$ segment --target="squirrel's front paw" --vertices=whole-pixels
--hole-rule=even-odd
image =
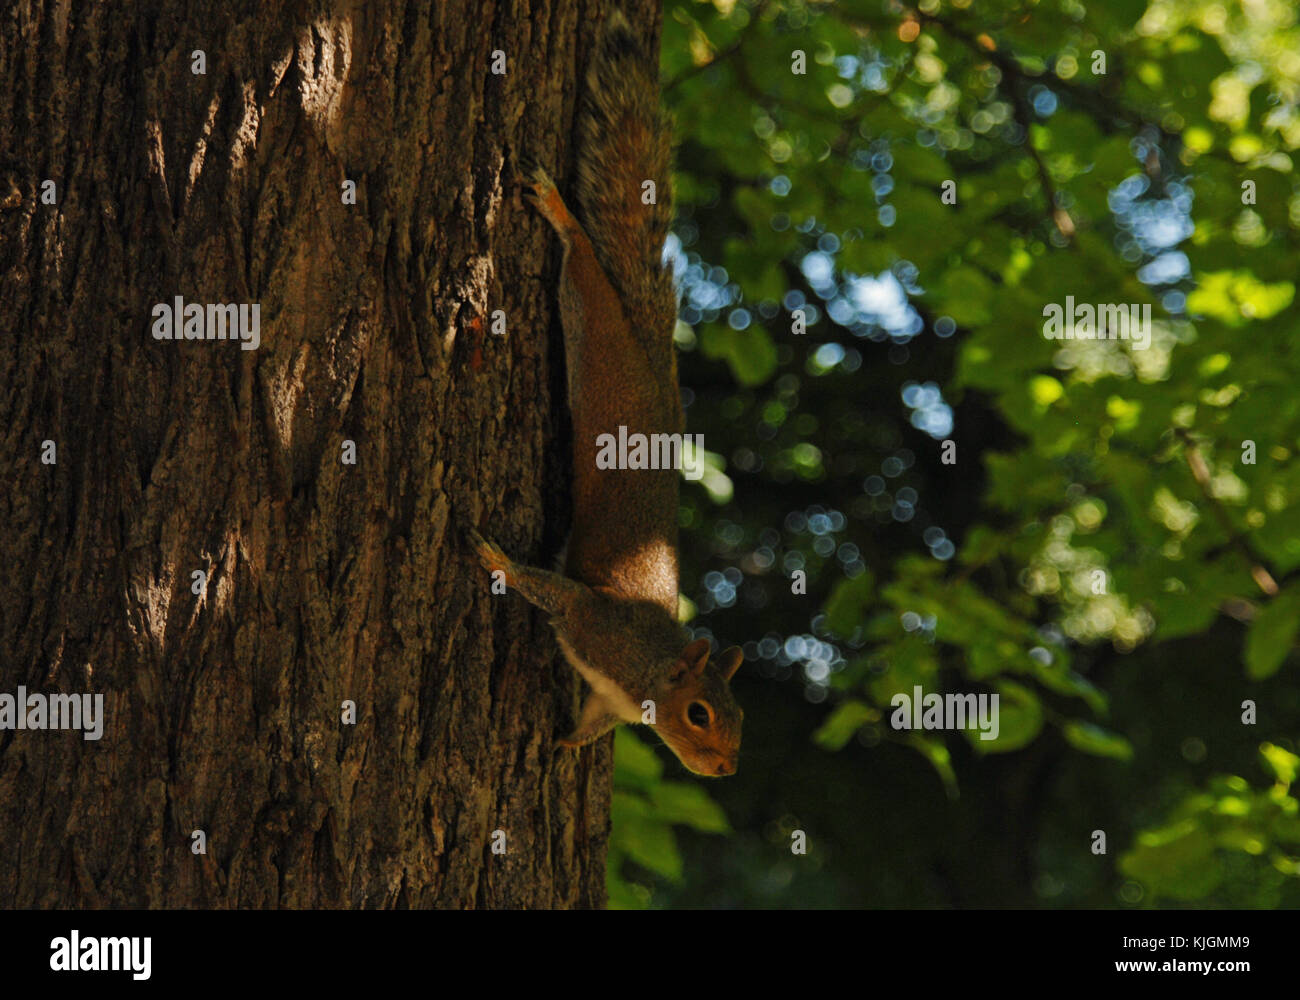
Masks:
[[[508,572],[512,565],[511,561],[498,546],[482,537],[476,530],[471,528],[468,533],[471,542],[483,566],[491,572],[499,571]]]

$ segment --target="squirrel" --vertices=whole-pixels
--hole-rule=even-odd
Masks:
[[[662,255],[671,217],[668,194],[670,126],[659,105],[656,70],[621,12],[614,9],[601,30],[579,110],[577,201],[581,223],[570,211],[548,175],[537,167],[525,184],[526,196],[558,235],[563,251],[558,297],[565,342],[568,396],[573,428],[573,521],[562,574],[519,564],[474,530],[468,534],[481,562],[490,572],[503,571],[507,586],[550,615],[560,650],[591,688],[574,731],[559,744],[573,749],[592,743],[620,724],[648,722],[689,771],[709,777],[736,772],[743,714],[728,686],[744,655],[733,645],[711,663],[709,639],[692,640],[678,621],[678,473],[674,468],[612,469],[597,467],[598,438],[619,432],[680,436],[683,420],[672,335],[676,317],[676,294]],[[651,180],[661,196],[643,202],[644,181]]]

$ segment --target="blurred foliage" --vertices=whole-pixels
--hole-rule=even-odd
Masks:
[[[1253,789],[1243,777],[1219,776],[1210,781],[1205,791],[1188,795],[1160,827],[1142,831],[1133,849],[1119,858],[1120,870],[1145,886],[1154,902],[1163,896],[1178,900],[1199,900],[1216,890],[1232,871],[1233,856],[1263,859],[1273,869],[1262,888],[1275,903],[1286,880],[1300,875],[1300,801],[1290,792],[1300,766],[1300,757],[1267,743],[1259,750],[1276,783],[1264,792]]]
[[[615,749],[617,769],[611,807],[612,830],[607,863],[610,908],[641,908],[647,903],[649,894],[642,886],[624,880],[621,874],[626,862],[631,862],[648,872],[675,881],[682,878],[682,861],[672,826],[683,825],[705,833],[727,833],[729,827],[723,810],[709,798],[703,785],[662,780],[663,764],[648,746],[635,738],[625,727],[616,731]]]
[[[616,905],[1300,905],[1293,784],[1300,705],[1294,661],[1300,606],[1300,342],[1294,334],[1300,195],[1292,160],[1300,139],[1300,22],[1283,0],[921,1],[667,0],[662,51],[664,95],[677,123],[676,226],[668,248],[683,296],[677,338],[689,430],[705,434],[710,475],[683,488],[683,591],[700,633],[745,643],[746,663],[735,683],[748,717],[740,775],[719,784],[669,784],[631,733],[618,737],[610,895]],[[998,739],[889,728],[890,697],[915,689],[1000,694]],[[1043,334],[1048,306],[1067,308],[1072,303],[1150,307],[1149,339],[1050,339]],[[724,806],[737,832],[726,837],[675,836],[673,826],[721,834],[726,821],[681,788],[702,788]],[[1262,792],[1223,770],[1247,773],[1260,742],[1277,784]],[[1089,852],[1092,829],[1129,848],[1117,861]],[[792,830],[808,831],[809,855],[790,856]],[[1258,721],[1242,723],[1243,701],[1258,703]]]

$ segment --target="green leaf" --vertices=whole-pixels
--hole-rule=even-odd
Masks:
[[[843,579],[837,582],[824,608],[828,627],[838,635],[848,638],[865,619],[866,613],[873,603],[873,575],[868,571],[856,577]]]
[[[713,833],[727,833],[731,831],[724,810],[711,799],[702,785],[683,782],[666,782],[655,786],[651,792],[651,802],[654,816],[667,823],[686,825],[700,832]]]
[[[712,323],[704,327],[700,340],[701,348],[705,356],[711,359],[727,361],[737,381],[744,386],[755,386],[766,382],[776,370],[778,358],[776,348],[771,337],[763,327],[754,324],[743,330],[736,330],[720,324]]]
[[[921,753],[931,764],[941,779],[947,798],[955,801],[959,795],[957,778],[951,763],[951,756],[946,746],[939,740],[925,735],[911,734],[905,741]]]
[[[663,770],[663,764],[651,747],[637,737],[626,726],[620,726],[615,730],[614,781],[616,788],[643,789],[650,787],[659,780]]]
[[[1130,760],[1133,755],[1133,748],[1129,741],[1123,737],[1091,723],[1071,719],[1061,728],[1064,737],[1072,746],[1089,754],[1121,760]]]
[[[1279,782],[1288,786],[1294,782],[1300,770],[1300,757],[1282,748],[1270,743],[1265,743],[1260,748],[1260,752],[1267,765]]]
[[[1288,281],[1265,285],[1248,270],[1232,271],[1222,271],[1199,275],[1198,286],[1188,294],[1186,303],[1189,313],[1200,314],[1219,320],[1229,326],[1237,326],[1251,320],[1262,320],[1274,316],[1290,305],[1294,297],[1295,285]]]
[[[683,867],[682,860],[671,826],[650,816],[647,803],[627,793],[615,791],[611,805],[611,820],[614,840],[627,857],[649,871],[675,882],[681,878]]]
[[[956,171],[944,158],[931,150],[911,143],[900,143],[893,147],[891,151],[894,161],[893,171],[900,177],[905,177],[917,182],[923,182],[937,187],[942,181],[955,178]]]
[[[993,285],[983,273],[968,266],[960,266],[945,272],[933,292],[938,297],[938,309],[948,315],[960,326],[979,326],[989,322],[992,318],[991,306],[994,292]]]
[[[864,702],[854,699],[849,699],[837,706],[831,714],[816,731],[813,736],[814,741],[825,749],[833,751],[842,749],[862,726],[878,716],[877,711]]]
[[[1292,585],[1277,595],[1265,605],[1253,622],[1247,634],[1244,655],[1248,675],[1255,679],[1265,679],[1276,672],[1293,646],[1300,626],[1300,586]]]
[[[991,740],[982,738],[984,734],[973,728],[965,730],[966,737],[977,750],[984,753],[1001,753],[1023,748],[1037,736],[1043,725],[1043,711],[1038,696],[1030,689],[1012,681],[998,680],[993,684],[1000,695],[996,715],[998,721],[997,736]]]
[[[1222,864],[1215,854],[1213,839],[1197,820],[1190,818],[1166,828],[1144,832],[1139,835],[1137,847],[1120,857],[1119,867],[1124,874],[1143,883],[1153,895],[1185,900],[1197,899],[1211,892],[1222,879]]]
[[[607,908],[618,910],[643,910],[648,908],[651,898],[651,891],[649,886],[624,878],[622,872],[627,855],[617,844],[617,833],[611,839],[606,862],[606,874]]]
[[[1031,673],[1046,688],[1057,693],[1082,698],[1094,712],[1104,715],[1108,712],[1109,704],[1107,696],[1083,676],[1072,670],[1062,669],[1054,663],[1044,664],[1032,659]]]

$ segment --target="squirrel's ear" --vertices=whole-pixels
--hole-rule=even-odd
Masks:
[[[741,648],[737,646],[731,646],[720,655],[718,666],[725,681],[730,681],[738,669],[744,657]]]
[[[679,657],[693,674],[701,674],[707,664],[711,644],[707,638],[701,638],[693,641],[686,646]]]

